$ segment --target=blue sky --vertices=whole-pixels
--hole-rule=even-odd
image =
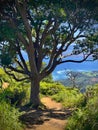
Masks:
[[[80,71],[98,71],[98,60],[94,61],[87,61],[80,63],[64,63],[56,67],[52,74],[53,75],[53,79],[56,80],[62,79],[66,78],[65,71],[65,70]],[[22,52],[24,56],[24,57],[27,61],[27,54],[23,52]],[[77,56],[73,57],[73,58],[77,58],[75,57]],[[79,55],[78,58],[79,60]]]
[[[58,66],[56,68],[53,72],[52,75],[53,75],[53,79],[56,80],[62,79],[66,78],[65,71],[65,70],[80,71],[98,71],[98,60],[94,61],[90,62],[92,61],[86,61],[82,63],[65,63]]]

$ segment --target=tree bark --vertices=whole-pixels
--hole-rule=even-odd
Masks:
[[[31,79],[31,88],[30,99],[30,103],[34,108],[38,108],[38,107],[40,104],[39,91],[40,87],[40,83],[38,79],[36,77],[35,79]]]

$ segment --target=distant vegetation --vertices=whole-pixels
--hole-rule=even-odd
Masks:
[[[76,86],[78,88],[82,91],[80,92],[85,92],[87,86],[93,86],[93,85],[98,83],[98,71],[94,71],[82,72],[76,72],[76,71],[73,73],[77,73],[77,76],[75,80]],[[68,86],[72,87],[73,84],[72,83],[70,79],[68,78],[58,81],[60,82],[66,86]]]

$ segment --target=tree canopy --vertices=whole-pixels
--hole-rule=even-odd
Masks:
[[[0,3],[0,59],[0,63],[4,68],[6,72],[14,77],[18,81],[28,78],[34,81],[36,78],[39,82],[48,75],[54,70],[57,65],[68,62],[75,62],[80,63],[88,59],[89,56],[94,57],[94,59],[98,59],[98,33],[97,29],[98,27],[97,22],[98,24],[98,13],[97,15],[98,7],[98,0],[89,0],[91,1],[85,0],[81,1],[81,0],[43,0],[2,0]],[[25,75],[25,78],[19,79],[14,75],[14,71]],[[23,50],[27,54],[30,68],[29,69],[27,65],[24,57],[22,52]],[[42,66],[43,60],[47,60],[47,64],[43,69]],[[78,56],[76,59],[72,56]],[[16,67],[20,65],[20,68]]]

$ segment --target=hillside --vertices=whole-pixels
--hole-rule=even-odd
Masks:
[[[98,71],[92,71],[84,72],[80,72],[76,71],[78,72],[74,72],[77,73],[77,76],[75,80],[76,86],[82,90],[80,91],[84,91],[87,86],[91,86],[98,83]],[[71,88],[72,84],[72,83],[70,79],[68,78],[64,79],[59,81],[66,86],[70,86]]]

